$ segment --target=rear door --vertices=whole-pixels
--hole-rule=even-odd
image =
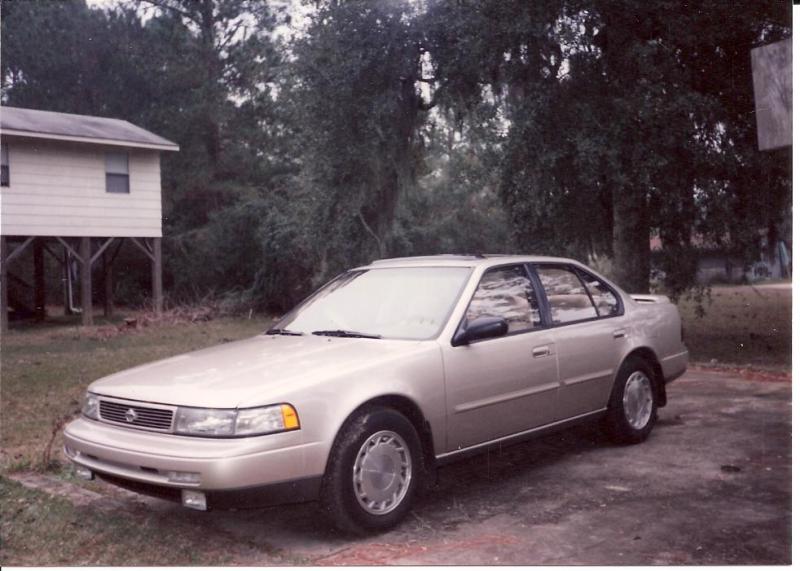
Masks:
[[[545,296],[545,318],[550,328],[557,356],[560,386],[557,409],[559,419],[565,419],[605,408],[613,384],[615,369],[620,360],[624,345],[624,338],[627,334],[623,326],[621,301],[611,288],[596,276],[569,264],[535,264],[534,268]]]
[[[541,304],[525,265],[518,264],[490,268],[485,271],[462,319],[467,322],[482,316],[503,316],[510,325],[506,336],[478,341],[465,346],[454,347],[449,344],[443,347],[447,392],[447,448],[453,451],[546,424],[555,418],[558,386],[555,351],[551,333],[544,328],[540,310]]]

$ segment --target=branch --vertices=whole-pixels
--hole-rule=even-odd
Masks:
[[[224,49],[242,27],[243,25],[243,20],[239,19],[233,27],[226,33],[224,38],[219,42],[218,47]]]
[[[379,237],[369,225],[365,219],[362,212],[359,209],[358,216],[360,221],[364,227],[367,232],[376,240],[381,257],[383,254],[383,243]]]
[[[419,110],[424,111],[428,111],[435,107],[438,104],[442,90],[440,86],[439,88],[435,90],[432,96],[430,102],[426,103],[420,98],[418,105]]]
[[[143,1],[163,10],[172,12],[188,19],[199,25],[201,23],[196,16],[185,10],[178,7],[173,4],[168,2],[168,0],[143,0]]]

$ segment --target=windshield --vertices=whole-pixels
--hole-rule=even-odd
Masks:
[[[468,267],[408,267],[404,268],[381,268],[346,272],[314,294],[308,301],[291,312],[272,330],[293,334],[308,334],[350,336],[363,336],[420,340],[434,338],[442,329],[471,271]]]

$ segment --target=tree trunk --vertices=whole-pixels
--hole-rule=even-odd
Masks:
[[[219,164],[220,144],[220,131],[219,116],[222,106],[222,96],[219,83],[222,75],[220,56],[215,46],[216,32],[216,20],[214,14],[214,0],[204,0],[198,7],[200,15],[200,38],[202,54],[206,77],[203,88],[205,92],[204,101],[204,143],[216,176]]]
[[[610,177],[612,186],[613,236],[612,246],[615,281],[625,290],[632,293],[649,293],[650,253],[650,220],[648,208],[647,188],[643,182],[646,178],[631,158],[644,142],[639,138],[638,125],[632,120],[623,131],[617,143],[621,152],[621,166],[623,177]],[[634,81],[636,72],[630,52],[630,33],[626,5],[609,0],[598,1],[598,11],[605,25],[600,42],[605,53],[607,81],[603,88],[609,109],[619,115],[620,120],[628,121],[624,114],[626,107],[618,103],[625,100],[629,82]],[[628,179],[627,184],[619,179]]]
[[[378,256],[382,258],[387,255],[387,243],[392,231],[395,221],[398,203],[403,189],[413,186],[416,177],[415,152],[415,138],[420,120],[420,103],[413,79],[405,78],[401,80],[399,96],[403,103],[394,122],[397,133],[392,143],[383,146],[379,161],[373,164],[373,186],[376,191],[358,214],[361,222],[367,232],[376,242]],[[414,60],[416,68],[419,60]]]
[[[625,290],[632,293],[649,293],[650,251],[649,220],[646,189],[620,186],[614,190],[613,213],[613,252],[615,281]]]

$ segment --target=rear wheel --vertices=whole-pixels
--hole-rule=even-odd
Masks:
[[[389,529],[401,521],[409,511],[422,473],[423,464],[420,440],[414,427],[407,418],[395,410],[381,407],[369,407],[360,411],[347,422],[335,441],[323,485],[321,501],[324,511],[339,529],[353,533],[360,533]]]
[[[655,375],[649,363],[641,357],[635,356],[627,359],[620,368],[616,378],[609,404],[606,420],[606,427],[612,439],[620,443],[627,444],[639,443],[646,439],[653,427],[657,418]]]

